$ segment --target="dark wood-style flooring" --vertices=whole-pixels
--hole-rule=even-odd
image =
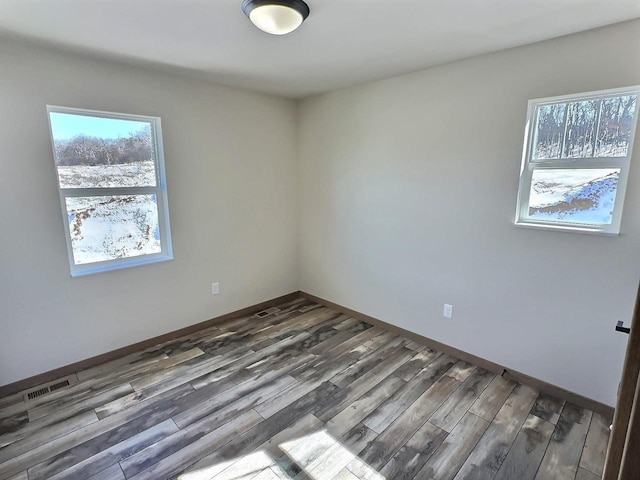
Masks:
[[[601,477],[611,420],[422,345],[301,298],[280,306],[281,311],[262,319],[252,316],[227,321],[192,335],[77,373],[78,384],[26,402],[20,393],[0,400],[0,479],[45,479],[120,480],[125,479],[238,480],[306,479],[337,480],[374,479],[595,480]]]

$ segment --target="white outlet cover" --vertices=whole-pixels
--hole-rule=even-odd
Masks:
[[[453,309],[452,305],[448,304],[444,304],[443,312],[443,316],[447,318],[452,318],[452,309]]]
[[[219,283],[212,283],[212,294],[215,295],[219,294],[220,292],[220,287]]]

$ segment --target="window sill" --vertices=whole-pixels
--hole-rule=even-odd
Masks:
[[[173,260],[173,255],[163,255],[161,256],[156,256],[144,258],[141,258],[120,263],[109,263],[105,265],[89,264],[84,268],[76,269],[71,271],[71,277],[78,277],[100,273],[109,271],[135,267],[150,264]]]
[[[566,233],[578,233],[611,237],[616,237],[620,236],[620,232],[606,231],[591,227],[583,226],[585,227],[562,225],[556,225],[544,223],[539,223],[523,221],[517,221],[513,224],[517,227],[522,228],[537,229],[561,232]]]

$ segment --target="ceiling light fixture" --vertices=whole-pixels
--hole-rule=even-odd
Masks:
[[[308,16],[310,12],[308,5],[303,0],[244,0],[242,3],[242,10],[249,18],[253,24],[264,32],[276,35],[281,35],[289,33],[297,29]]]

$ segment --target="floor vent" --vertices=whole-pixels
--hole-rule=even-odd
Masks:
[[[27,399],[29,400],[43,396],[49,393],[50,393],[50,391],[49,387],[43,387],[45,388],[40,388],[27,394]]]
[[[254,315],[255,316],[259,318],[264,318],[270,315],[278,313],[282,310],[277,307],[272,307],[270,308],[259,312]]]
[[[54,384],[49,386],[50,393],[51,392],[52,392],[68,386],[70,385],[70,382],[69,381],[65,379],[65,380]]]
[[[70,386],[79,383],[75,374],[64,378],[56,380],[48,384],[42,385],[37,387],[29,392],[25,393],[24,397],[25,401],[27,401],[42,397],[50,394],[56,391]]]

